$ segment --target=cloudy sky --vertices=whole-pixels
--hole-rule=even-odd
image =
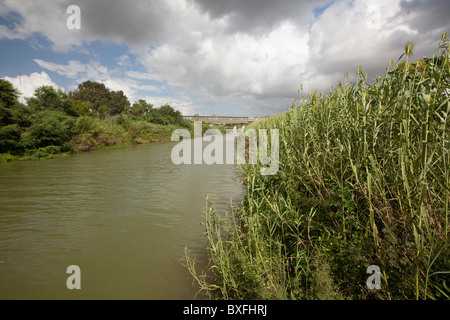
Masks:
[[[450,35],[450,0],[317,1],[279,0],[131,0],[0,0],[0,77],[10,80],[25,96],[31,96],[36,88],[43,85],[49,85],[69,91],[85,80],[102,82],[112,90],[123,90],[131,103],[143,98],[157,107],[168,103],[186,115],[197,113],[243,116],[263,116],[281,112],[290,107],[302,83],[305,94],[315,89],[327,92],[349,73],[351,81],[359,65],[372,76],[383,75],[389,60],[396,60],[402,54],[407,41],[414,42],[414,59],[432,55],[444,31]],[[72,4],[80,8],[79,30],[76,11],[67,10]]]

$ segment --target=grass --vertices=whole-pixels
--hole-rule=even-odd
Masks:
[[[195,267],[195,261],[186,255],[188,268],[202,291],[211,298],[228,299],[450,299],[450,261],[448,223],[450,168],[450,133],[448,124],[450,113],[450,82],[449,43],[445,33],[434,57],[411,62],[412,44],[408,43],[404,53],[396,63],[389,63],[384,77],[378,77],[370,84],[360,66],[354,84],[346,79],[326,94],[314,92],[302,97],[285,113],[253,123],[248,129],[280,129],[280,170],[275,176],[261,176],[259,166],[243,166],[242,173],[246,195],[240,206],[236,207],[231,215],[223,216],[209,203],[207,207],[205,221],[209,266],[199,274]],[[381,268],[381,290],[369,290],[366,285],[367,269],[372,264]]]

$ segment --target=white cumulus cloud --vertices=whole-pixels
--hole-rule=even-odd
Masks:
[[[51,86],[56,89],[63,89],[53,82],[49,76],[46,72],[42,71],[41,73],[33,73],[29,75],[24,75],[18,76],[14,78],[8,77],[4,77],[4,79],[12,83],[16,89],[18,89],[20,93],[19,101],[23,103],[26,102],[25,98],[32,97],[36,89],[42,86]]]
[[[175,99],[195,101],[197,110],[208,110],[218,105],[226,112],[245,112],[260,115],[285,110],[296,95],[301,83],[307,92],[315,89],[326,91],[344,77],[345,72],[354,73],[359,65],[372,75],[383,74],[390,59],[396,60],[400,56],[407,41],[413,41],[416,59],[432,55],[444,31],[450,34],[450,2],[446,0],[394,0],[364,1],[360,0],[312,1],[284,0],[277,1],[263,0],[224,1],[220,0],[144,0],[129,2],[114,0],[76,1],[81,10],[81,30],[69,31],[65,25],[67,17],[66,9],[71,1],[31,0],[2,0],[0,4],[0,16],[7,16],[14,12],[23,18],[14,25],[0,26],[0,39],[25,39],[39,33],[49,40],[54,51],[89,50],[88,44],[97,41],[125,44],[130,51],[112,58],[118,67],[105,68],[100,56],[87,63],[74,60],[59,64],[41,59],[33,60],[43,69],[77,81],[88,79],[106,81],[117,90],[121,88],[131,100],[151,95],[156,92],[167,89],[176,94]],[[130,56],[137,57],[137,64],[131,64]]]

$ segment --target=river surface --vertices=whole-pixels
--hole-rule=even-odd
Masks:
[[[198,290],[182,260],[186,246],[201,267],[206,261],[206,256],[203,220],[207,194],[211,194],[211,199],[221,211],[229,210],[230,198],[236,205],[242,189],[236,179],[236,168],[231,165],[174,165],[171,159],[171,150],[176,143],[169,142],[137,146],[116,150],[105,150],[79,154],[61,159],[0,164],[0,299],[193,299]],[[71,274],[66,273],[69,265],[79,265],[81,289],[69,290],[66,283]]]

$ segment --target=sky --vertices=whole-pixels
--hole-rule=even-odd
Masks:
[[[433,56],[444,31],[450,35],[450,0],[312,1],[286,0],[144,0],[0,0],[0,77],[12,82],[21,93],[21,99],[32,96],[36,88],[46,85],[69,92],[86,80],[102,82],[113,91],[122,90],[132,104],[141,98],[157,107],[168,104],[186,115],[192,115],[265,116],[280,113],[290,108],[302,85],[304,95],[314,90],[325,93],[344,79],[347,71],[351,82],[359,66],[372,77],[383,76],[390,60],[396,61],[404,51],[405,44],[411,40],[414,45],[414,59]]]

